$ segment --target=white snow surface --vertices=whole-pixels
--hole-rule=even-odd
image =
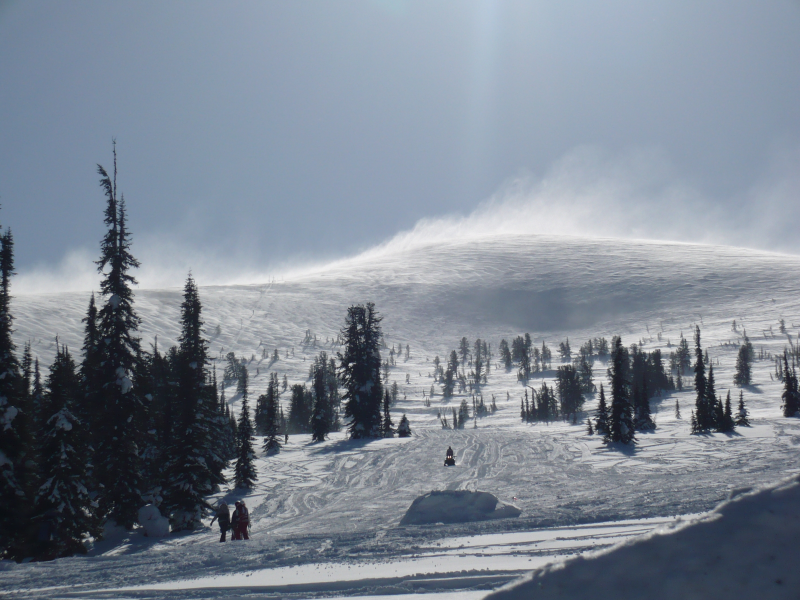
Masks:
[[[487,492],[463,490],[443,490],[431,492],[415,499],[401,520],[399,525],[414,525],[442,523],[462,523],[503,518],[511,518],[518,517],[521,511],[513,505],[501,503],[495,496]]]
[[[158,537],[164,537],[169,535],[170,529],[169,521],[166,517],[162,516],[157,506],[152,504],[148,504],[139,509],[138,514],[138,522],[143,527],[145,536],[153,538]]]
[[[553,349],[568,336],[574,350],[591,337],[621,334],[623,342],[670,353],[682,333],[690,340],[696,323],[714,365],[718,395],[739,396],[731,381],[744,327],[760,355],[776,355],[797,338],[800,321],[800,258],[728,247],[530,235],[482,237],[403,248],[382,248],[295,278],[256,285],[199,288],[205,323],[219,377],[227,351],[248,358],[251,398],[263,393],[272,371],[294,383],[307,383],[309,364],[322,349],[334,356],[340,348],[333,343],[350,303],[373,301],[382,316],[387,349],[410,346],[410,358],[398,357],[388,376],[401,390],[393,421],[407,414],[413,437],[349,442],[341,431],[322,443],[310,444],[310,435],[295,435],[277,456],[265,457],[258,443],[258,483],[251,492],[224,487],[211,501],[246,499],[253,524],[251,542],[219,544],[217,528],[153,539],[137,531],[110,533],[86,555],[44,563],[0,563],[0,594],[37,597],[121,597],[145,598],[260,597],[301,598],[359,594],[458,593],[489,591],[532,569],[634,536],[712,509],[735,489],[775,482],[799,473],[800,420],[781,417],[781,383],[772,379],[773,362],[768,358],[754,362],[754,384],[743,390],[753,425],[730,434],[690,435],[688,420],[695,401],[689,373],[683,390],[651,401],[657,430],[639,434],[634,448],[609,446],[586,432],[586,422],[523,425],[518,416],[524,386],[494,362],[481,391],[487,406],[494,395],[499,410],[460,431],[442,430],[436,412],[450,410],[469,394],[444,402],[439,391],[427,408],[422,397],[431,387],[434,355],[444,359],[463,336],[488,340],[496,357],[499,341],[529,332],[539,347],[544,340]],[[17,344],[29,340],[43,367],[53,361],[56,335],[78,355],[89,293],[15,296],[13,305]],[[523,511],[518,518],[445,525],[400,526],[400,520],[415,498],[436,490],[485,491]],[[142,320],[141,337],[146,348],[156,340],[161,351],[178,342],[181,288],[136,291],[134,306]],[[457,467],[441,467],[448,444],[455,450]],[[531,387],[554,382],[554,370],[533,377]],[[605,382],[605,364],[595,362],[595,383]],[[240,400],[231,386],[225,391],[235,412]],[[263,349],[279,352],[279,360],[261,359]],[[587,397],[586,415],[596,408],[597,396]],[[789,335],[778,334],[778,319],[784,318]],[[304,346],[307,329],[318,341]],[[674,416],[675,401],[680,403],[682,418]]]
[[[492,600],[552,599],[601,600],[620,598],[659,600],[724,598],[728,600],[763,600],[796,599],[800,594],[800,572],[797,567],[800,559],[800,478],[794,477],[777,485],[744,494],[723,503],[703,518],[688,524],[672,524],[599,553],[580,556],[564,562],[549,565],[487,597]]]

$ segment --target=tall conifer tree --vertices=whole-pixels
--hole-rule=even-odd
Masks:
[[[694,369],[695,375],[696,407],[695,412],[695,416],[697,424],[697,431],[706,431],[711,428],[713,420],[713,414],[708,402],[708,394],[707,381],[705,373],[705,366],[701,344],[700,328],[696,325],[695,334],[695,350],[696,360]]]
[[[140,321],[133,308],[132,286],[137,283],[131,271],[140,265],[131,253],[131,236],[128,230],[124,197],[118,199],[116,182],[117,170],[116,150],[114,145],[114,165],[113,178],[99,165],[100,184],[106,196],[105,223],[108,229],[101,243],[101,258],[97,261],[98,271],[102,274],[101,291],[104,303],[98,314],[98,334],[103,343],[99,345],[99,359],[98,388],[94,390],[103,409],[94,425],[98,438],[96,473],[101,486],[101,510],[109,518],[130,530],[138,518],[138,510],[142,505],[143,482],[139,447],[142,403],[133,385],[133,374],[140,341],[136,336]]]
[[[604,438],[610,442],[619,442],[627,444],[635,442],[634,427],[632,417],[632,407],[630,397],[629,383],[627,379],[628,365],[628,354],[618,335],[612,341],[612,351],[611,364],[609,368],[609,376],[611,388],[611,407],[608,432]]]
[[[352,439],[381,437],[381,405],[383,397],[383,387],[381,381],[381,360],[379,347],[381,337],[380,316],[376,313],[373,302],[365,305],[354,305],[348,308],[345,325],[341,332],[344,344],[344,352],[338,354],[340,363],[339,372],[344,391],[342,397],[345,401],[345,417],[351,420],[348,429]]]
[[[608,426],[609,415],[604,392],[603,384],[601,382],[600,389],[600,393],[597,412],[596,411],[595,429],[598,434],[606,435],[609,429]]]
[[[252,422],[250,417],[248,401],[248,379],[247,372],[245,368],[243,379],[240,379],[242,394],[241,411],[239,420],[237,424],[237,457],[234,470],[234,484],[236,488],[242,488],[251,489],[257,479],[257,475],[254,464],[255,456],[253,445],[254,439]]]
[[[312,441],[319,442],[324,441],[325,438],[332,429],[333,421],[331,403],[329,397],[325,368],[327,360],[322,360],[320,364],[315,368],[313,377],[314,407],[311,419]]]
[[[48,376],[42,408],[43,422],[39,435],[41,443],[41,454],[40,472],[43,483],[36,494],[34,525],[50,532],[48,540],[39,539],[38,550],[39,558],[52,558],[86,552],[85,538],[100,534],[99,521],[96,514],[96,503],[91,499],[89,490],[93,488],[90,481],[91,466],[85,425],[72,413],[72,407],[78,404],[82,394],[80,380],[73,360],[65,347],[57,347],[57,354]]]
[[[203,514],[211,509],[204,498],[213,493],[224,480],[219,465],[224,465],[225,461],[218,453],[216,441],[217,413],[217,401],[212,388],[208,384],[208,342],[203,336],[202,306],[196,284],[190,274],[185,284],[181,315],[182,332],[179,341],[177,372],[177,426],[173,441],[175,447],[172,461],[167,466],[165,501],[174,530],[192,529],[200,525]]]
[[[281,426],[280,419],[279,395],[280,393],[277,373],[271,373],[265,397],[263,397],[263,404],[265,412],[264,423],[264,441],[263,448],[267,456],[275,455],[281,451],[281,445],[279,439]],[[301,398],[301,402],[306,391],[304,387],[305,386],[294,386],[293,395],[298,387]]]
[[[23,380],[12,337],[12,323],[10,283],[14,272],[13,236],[8,228],[0,237],[0,375],[0,464],[0,558],[4,555],[20,558],[19,548],[14,548],[21,540],[22,528],[30,514],[32,487],[34,480],[30,462],[33,452],[30,427],[32,423],[31,406],[26,406]]]
[[[783,407],[783,413],[785,417],[790,417],[797,416],[800,411],[800,390],[798,390],[798,382],[794,368],[790,368],[788,361],[788,353],[784,351],[783,363],[784,363],[783,371],[784,391],[782,395]]]

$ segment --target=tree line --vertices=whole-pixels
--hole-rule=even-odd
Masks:
[[[86,539],[102,537],[105,524],[111,522],[130,530],[138,520],[138,511],[149,502],[158,506],[175,531],[197,528],[211,508],[205,499],[227,481],[224,472],[232,460],[235,486],[250,487],[256,481],[254,434],[263,436],[266,455],[280,451],[282,434],[288,431],[308,433],[318,442],[340,426],[340,401],[344,401],[344,415],[352,438],[402,436],[412,434],[405,414],[396,429],[390,416],[391,391],[382,385],[380,370],[380,319],[372,304],[349,307],[341,337],[345,351],[338,353],[339,365],[323,351],[312,364],[310,386],[293,385],[288,420],[283,418],[277,374],[271,374],[265,393],[257,397],[253,421],[250,414],[247,368],[234,369],[242,399],[239,418],[232,414],[211,364],[197,285],[190,274],[185,283],[179,316],[181,332],[176,346],[160,352],[157,341],[146,351],[138,335],[141,322],[134,308],[135,269],[140,265],[132,254],[125,199],[117,190],[117,158],[115,145],[113,173],[97,165],[105,200],[104,221],[106,228],[96,269],[101,274],[100,299],[92,293],[83,323],[85,332],[78,362],[70,349],[56,340],[56,356],[43,381],[38,359],[32,359],[30,344],[25,344],[20,361],[12,338],[11,279],[14,274],[14,242],[10,228],[0,235],[0,511],[0,557],[48,559],[86,552]]]

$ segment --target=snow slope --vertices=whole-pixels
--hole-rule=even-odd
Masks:
[[[250,359],[251,393],[263,393],[270,371],[287,376],[290,384],[306,382],[310,362],[321,350],[336,353],[334,343],[349,303],[373,301],[382,316],[387,346],[409,345],[411,353],[390,369],[389,380],[398,382],[402,396],[393,414],[408,414],[414,437],[354,443],[337,434],[323,444],[310,444],[309,436],[294,435],[281,455],[258,461],[259,481],[252,493],[223,489],[219,498],[246,497],[253,521],[253,542],[246,546],[216,545],[217,532],[205,531],[151,543],[134,533],[97,544],[88,557],[62,560],[46,565],[1,565],[2,587],[45,596],[44,587],[80,585],[84,591],[145,585],[167,585],[193,578],[239,577],[248,572],[278,573],[278,569],[320,568],[340,574],[313,594],[363,588],[343,581],[346,570],[362,569],[356,581],[386,577],[397,563],[418,560],[423,549],[452,538],[524,534],[534,540],[544,528],[574,528],[582,524],[670,517],[710,510],[735,488],[776,481],[797,472],[800,421],[780,417],[780,383],[771,379],[771,359],[754,363],[754,385],[744,390],[754,425],[731,434],[689,435],[688,419],[694,398],[691,389],[652,402],[658,430],[640,435],[635,449],[610,447],[585,433],[585,423],[521,424],[518,407],[524,390],[514,373],[493,367],[481,391],[487,404],[494,395],[500,410],[461,431],[442,431],[436,413],[458,405],[460,396],[445,404],[439,394],[427,408],[422,397],[430,388],[433,356],[445,357],[462,336],[489,340],[495,353],[500,340],[529,332],[538,346],[545,340],[551,348],[568,336],[575,350],[588,337],[622,335],[624,342],[669,352],[682,333],[690,339],[694,324],[702,325],[703,343],[714,362],[719,395],[730,388],[743,326],[759,352],[779,354],[790,340],[777,331],[782,316],[794,342],[800,322],[800,258],[734,248],[681,244],[537,236],[485,237],[426,245],[388,246],[289,279],[250,286],[200,287],[212,352],[220,359],[228,350]],[[55,334],[77,352],[89,293],[17,296],[14,308],[17,341],[30,340],[43,365],[52,361]],[[399,527],[399,521],[414,499],[433,490],[484,490],[522,510],[521,517],[480,523]],[[456,589],[494,588],[522,570],[553,559],[559,553],[532,546],[505,554],[503,541],[470,558],[469,577],[448,578]],[[164,348],[176,342],[181,290],[137,290],[136,307],[143,321],[142,342]],[[410,573],[461,573],[461,558],[449,556],[419,562]],[[587,535],[567,553],[608,545],[615,540]],[[441,465],[448,444],[456,450],[457,467],[444,469]],[[280,350],[278,362],[259,358],[264,350]],[[530,381],[536,387],[555,376],[552,370]],[[595,363],[596,384],[604,380],[605,364]],[[302,345],[306,330],[317,336],[317,344]],[[491,580],[475,579],[482,568],[490,569]],[[239,405],[231,387],[227,392],[234,409]],[[680,402],[682,419],[674,417],[675,400]],[[589,397],[586,408],[593,411],[597,398]]]
[[[564,598],[601,600],[619,598],[658,600],[724,598],[731,600],[759,598],[763,600],[796,599],[800,593],[800,574],[797,567],[800,556],[800,478],[794,477],[777,485],[743,495],[722,504],[701,520],[688,524],[672,524],[599,554],[580,557],[543,568],[487,598],[502,600]]]

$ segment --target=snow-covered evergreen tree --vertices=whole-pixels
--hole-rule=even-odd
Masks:
[[[313,411],[313,397],[305,385],[296,384],[291,387],[291,395],[287,423],[288,433],[309,433],[311,422],[311,414]],[[312,377],[316,364],[311,367]],[[264,397],[264,403],[269,394]],[[264,421],[266,427],[266,418]]]
[[[246,384],[242,396],[240,417],[237,423],[237,456],[234,471],[234,484],[236,488],[242,488],[251,489],[257,479],[257,475],[254,462],[255,454],[253,446],[254,438],[253,425],[250,416],[248,401],[248,390]]]
[[[91,455],[85,426],[72,412],[72,407],[79,403],[82,394],[80,381],[75,364],[66,348],[59,346],[46,383],[47,390],[42,405],[43,424],[39,433],[41,462],[39,466],[42,484],[35,497],[33,524],[37,541],[35,553],[38,559],[53,558],[87,552],[84,543],[87,536],[96,536],[100,533],[99,520],[96,514],[97,504],[91,499],[90,490]]]
[[[326,380],[326,373],[323,366],[317,365],[314,371],[313,382],[314,402],[314,406],[311,419],[312,441],[319,442],[324,441],[326,437],[332,429],[333,424],[332,409],[328,393],[328,388]],[[321,364],[325,365],[328,360],[323,360]]]
[[[454,417],[457,422],[457,429],[463,429],[470,417],[469,407],[466,399],[462,399],[459,408],[457,415],[457,417],[454,412]]]
[[[562,417],[567,418],[571,415],[576,417],[578,412],[582,410],[584,400],[579,373],[573,365],[563,365],[558,367],[556,372],[557,378],[556,382],[560,406],[560,410]]]
[[[751,385],[752,371],[751,365],[754,353],[752,344],[745,334],[744,342],[740,347],[737,356],[734,378],[733,379],[734,384],[741,387]]]
[[[280,392],[278,378],[276,373],[271,373],[266,393],[263,398],[263,404],[265,413],[264,422],[264,439],[263,448],[267,456],[275,455],[281,451],[281,444],[279,440],[281,428],[279,409],[279,396]],[[293,397],[296,393],[300,394],[301,400],[306,394],[305,386],[300,385],[295,385],[293,388]]]
[[[510,350],[507,341],[504,339],[502,339],[499,346],[499,357],[504,367],[508,372],[512,367],[512,358]]]
[[[410,437],[412,432],[411,431],[409,420],[405,414],[403,414],[399,423],[397,430],[398,437]]]
[[[794,368],[790,368],[788,360],[788,353],[784,350],[783,365],[783,371],[784,391],[782,395],[783,407],[783,413],[785,417],[793,417],[800,415],[800,392],[798,389],[798,380]]]
[[[201,524],[203,515],[211,509],[204,498],[213,493],[224,480],[221,471],[226,461],[221,457],[217,444],[216,429],[218,425],[216,398],[209,383],[208,362],[208,342],[203,336],[202,306],[196,284],[190,274],[184,288],[184,298],[181,308],[181,320],[182,330],[179,340],[177,371],[177,397],[176,414],[177,424],[173,436],[174,449],[171,453],[171,460],[166,466],[164,505],[174,531],[193,529]]]
[[[736,426],[751,426],[748,418],[749,415],[745,403],[742,390],[740,393],[738,407],[735,422]]]
[[[0,557],[7,556],[21,558],[18,547],[25,522],[30,514],[32,487],[35,483],[35,473],[33,469],[33,448],[31,432],[32,420],[32,406],[26,406],[24,383],[12,338],[12,322],[10,285],[14,270],[13,236],[8,228],[0,237]]]
[[[696,394],[695,411],[695,416],[698,431],[707,431],[713,427],[714,416],[713,413],[713,406],[709,404],[708,389],[707,381],[705,373],[705,365],[701,343],[700,327],[696,325],[695,334],[695,348],[696,360],[694,369],[695,375],[695,390]]]
[[[598,408],[596,412],[595,429],[597,433],[605,436],[608,432],[608,425],[609,415],[603,386],[601,382],[600,389],[600,394],[598,404]]]
[[[722,431],[724,419],[724,406],[722,401],[717,397],[715,387],[715,381],[713,365],[710,365],[707,383],[707,403],[711,410],[712,417],[711,426],[718,431]]]
[[[82,320],[84,324],[84,337],[82,351],[83,358],[79,372],[81,381],[82,395],[75,408],[75,414],[85,422],[89,429],[89,433],[94,444],[97,445],[101,434],[99,421],[102,410],[100,391],[102,387],[101,376],[101,356],[98,314],[94,293],[92,293],[86,315]]]
[[[611,406],[609,418],[608,432],[605,437],[606,441],[628,444],[635,442],[634,426],[632,416],[632,408],[630,398],[629,384],[627,380],[628,362],[628,354],[618,335],[612,340],[612,349],[611,364],[609,368],[609,376],[611,388]]]
[[[718,428],[720,432],[729,432],[735,430],[735,422],[732,413],[730,390],[728,390],[724,406],[722,417],[721,424]]]
[[[131,238],[128,230],[124,197],[117,198],[116,174],[117,175],[115,147],[113,180],[101,165],[97,165],[101,184],[106,196],[105,223],[108,229],[101,243],[101,256],[97,263],[99,272],[103,275],[101,290],[104,302],[98,313],[99,354],[100,370],[97,383],[99,387],[93,391],[99,398],[98,405],[103,408],[93,426],[98,436],[95,468],[98,480],[102,486],[101,501],[102,513],[126,528],[132,528],[138,517],[138,510],[142,505],[143,480],[139,453],[141,400],[133,386],[133,374],[139,343],[136,335],[140,321],[133,308],[133,293],[131,287],[137,283],[130,271],[138,267],[139,263],[130,252]]]
[[[394,437],[393,423],[391,419],[390,409],[391,405],[391,397],[390,393],[387,389],[384,395],[382,429],[382,437],[387,438]]]
[[[381,406],[383,395],[380,370],[381,362],[379,343],[381,338],[380,317],[376,312],[372,302],[365,305],[354,305],[348,308],[344,327],[341,332],[344,345],[344,352],[338,354],[340,363],[339,374],[344,390],[342,397],[345,402],[345,417],[350,420],[348,428],[351,439],[381,437]]]

